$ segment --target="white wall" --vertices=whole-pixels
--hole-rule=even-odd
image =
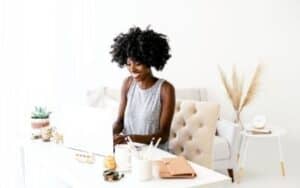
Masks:
[[[269,124],[282,126],[288,129],[290,137],[299,141],[298,133],[300,129],[297,124],[300,120],[298,112],[300,90],[297,84],[300,80],[298,63],[300,59],[298,52],[300,45],[300,3],[296,0],[259,0],[249,1],[227,0],[191,1],[157,0],[148,1],[144,0],[111,1],[81,0],[48,1],[30,0],[4,0],[1,4],[0,22],[2,27],[1,32],[1,57],[6,64],[1,69],[1,81],[8,87],[17,83],[21,83],[18,89],[26,93],[22,98],[29,99],[24,103],[31,104],[44,103],[50,105],[65,103],[84,103],[83,97],[87,88],[92,88],[101,85],[107,85],[118,88],[127,74],[126,70],[119,69],[116,64],[110,63],[111,58],[109,53],[113,38],[121,32],[126,32],[130,26],[136,25],[144,28],[150,24],[154,30],[164,33],[169,36],[172,53],[172,57],[166,66],[164,71],[156,74],[169,80],[177,87],[207,87],[209,91],[209,99],[220,102],[222,106],[222,115],[226,118],[232,118],[233,112],[220,81],[217,67],[218,63],[229,73],[233,64],[237,64],[239,69],[245,76],[247,82],[260,58],[266,65],[260,90],[254,102],[245,109],[242,118],[247,123],[255,114],[266,114]],[[11,82],[6,82],[8,76]]]
[[[108,53],[113,37],[120,32],[126,32],[130,26],[135,25],[145,28],[149,24],[156,30],[169,36],[173,56],[168,63],[163,72],[158,74],[172,82],[177,87],[207,87],[209,91],[209,99],[219,101],[222,105],[222,115],[227,118],[233,118],[232,109],[227,99],[219,78],[217,67],[219,63],[229,74],[233,64],[237,64],[238,71],[244,74],[246,81],[249,81],[257,63],[262,60],[265,64],[265,70],[263,74],[260,90],[254,102],[246,108],[242,116],[245,123],[258,114],[266,114],[269,124],[287,127],[290,137],[299,141],[298,133],[300,129],[296,122],[300,122],[298,112],[300,90],[297,83],[300,81],[299,68],[300,57],[299,53],[300,45],[300,1],[267,0],[241,1],[236,0],[190,1],[145,1],[137,0],[135,1],[109,1],[96,3],[96,25],[97,51],[95,55],[100,70],[97,74],[103,84],[118,87],[126,74],[123,70],[119,76],[117,66],[109,63],[110,57]]]

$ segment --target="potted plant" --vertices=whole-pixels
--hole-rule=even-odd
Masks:
[[[34,139],[38,139],[42,137],[44,141],[44,139],[42,136],[42,129],[44,128],[48,128],[50,124],[49,119],[49,115],[50,117],[51,112],[50,112],[45,108],[47,107],[36,106],[31,114],[31,120],[32,134],[32,138]],[[49,140],[48,138],[45,140]],[[45,133],[44,135],[46,135]]]
[[[31,115],[31,125],[33,129],[41,129],[41,128],[49,126],[49,117],[51,113],[44,107],[36,106],[34,110]]]

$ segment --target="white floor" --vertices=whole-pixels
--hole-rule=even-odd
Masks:
[[[299,148],[300,144],[294,141],[292,141],[287,138],[283,140],[283,147],[285,162],[286,171],[286,175],[284,178],[281,174],[278,151],[277,148],[276,141],[272,140],[265,140],[264,142],[250,141],[249,143],[248,154],[245,165],[244,170],[244,176],[240,179],[240,183],[234,183],[229,187],[236,188],[262,188],[266,187],[277,188],[300,188],[300,150]]]
[[[298,175],[294,174],[288,174],[284,177],[280,176],[279,166],[278,169],[273,169],[270,171],[268,171],[272,169],[265,170],[262,167],[260,168],[253,166],[251,167],[247,167],[245,170],[244,177],[242,177],[239,183],[233,183],[228,187],[233,188],[263,188],[267,187],[276,188],[298,188],[300,187],[300,183],[299,174]],[[279,170],[277,171],[274,170]]]
[[[241,179],[240,183],[235,183],[231,186],[229,187],[236,188],[257,188],[261,187],[284,188],[288,187],[289,188],[299,188],[300,186],[299,181],[299,177],[290,174],[285,177],[281,177],[277,172],[277,174],[263,171],[262,168],[259,172],[257,169],[247,169],[245,176]]]

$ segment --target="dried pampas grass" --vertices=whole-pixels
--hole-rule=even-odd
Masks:
[[[262,64],[258,64],[258,66],[257,66],[253,77],[249,86],[249,87],[242,104],[240,107],[240,111],[241,110],[252,101],[256,94],[257,93],[260,82],[260,79],[262,71]]]
[[[244,80],[242,76],[238,75],[237,71],[236,70],[236,66],[234,65],[232,69],[231,82],[230,84],[225,73],[219,65],[218,67],[220,74],[222,83],[225,88],[227,94],[235,111],[237,116],[235,121],[240,123],[240,118],[239,116],[245,106],[249,105],[253,100],[258,90],[260,82],[260,78],[262,73],[262,67],[263,69],[262,63],[261,63],[257,65],[255,72],[251,80],[250,84],[246,93],[244,91]]]

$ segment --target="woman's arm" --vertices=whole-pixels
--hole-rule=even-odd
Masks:
[[[123,128],[123,123],[125,110],[127,102],[127,94],[130,84],[133,78],[129,77],[124,80],[121,91],[121,98],[119,108],[118,115],[116,120],[113,125],[113,133],[114,135],[119,134],[122,132]]]
[[[158,132],[154,134],[150,135],[129,135],[134,142],[137,142],[149,144],[151,141],[153,137],[155,143],[160,137],[161,139],[161,143],[165,143],[168,140],[169,136],[170,129],[173,117],[175,108],[175,90],[173,86],[173,85],[166,81],[165,81],[162,86],[161,91],[161,105],[160,124],[160,128]]]

